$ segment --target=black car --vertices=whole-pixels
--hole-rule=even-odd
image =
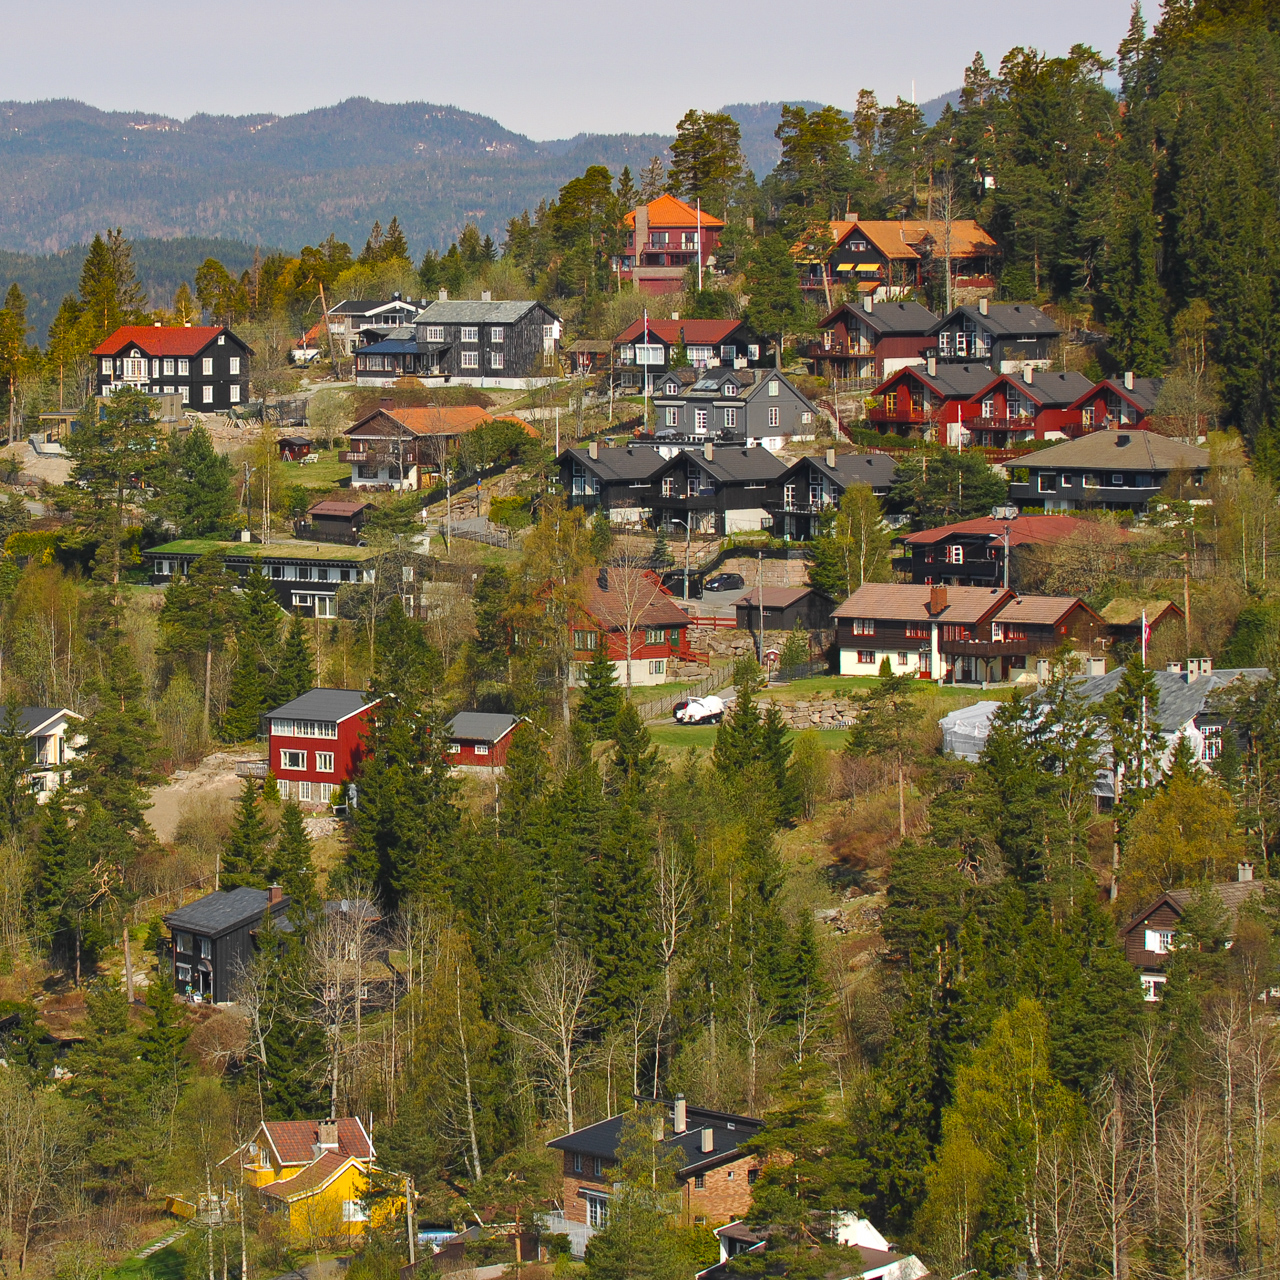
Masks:
[[[745,589],[745,579],[741,574],[727,572],[715,575],[704,583],[704,591],[723,592]]]
[[[677,598],[683,598],[684,594],[685,575],[683,570],[670,570],[663,573],[661,581],[663,586]],[[688,595],[689,599],[701,598],[703,588],[701,578],[695,571],[691,571],[688,576]]]

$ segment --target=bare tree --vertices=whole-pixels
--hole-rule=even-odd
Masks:
[[[1208,1244],[1211,1224],[1223,1185],[1220,1136],[1213,1127],[1215,1103],[1200,1090],[1194,1090],[1169,1113],[1165,1123],[1164,1167],[1167,1210],[1176,1233],[1185,1280],[1204,1280],[1209,1275]]]
[[[691,924],[697,897],[693,874],[674,842],[667,841],[660,843],[653,861],[652,885],[654,894],[652,909],[658,925],[663,974],[663,1002],[654,1062],[654,1093],[656,1097],[659,1065],[663,1043],[663,1036],[669,1021],[673,999],[674,969],[677,954],[684,936]]]
[[[748,1053],[747,1107],[748,1113],[755,1112],[760,1048],[777,1019],[777,1013],[772,1005],[761,1001],[754,983],[748,983],[741,991],[735,1003],[739,1035],[746,1044]]]
[[[521,1038],[545,1073],[544,1080],[560,1096],[569,1132],[574,1130],[574,1081],[582,1065],[580,1052],[581,1040],[588,1027],[587,1002],[595,977],[594,966],[588,957],[574,945],[562,940],[545,956],[533,965],[518,992],[523,1016],[509,1023],[510,1029]]]
[[[1088,1191],[1096,1241],[1108,1260],[1108,1269],[1114,1280],[1127,1280],[1129,1272],[1130,1241],[1133,1229],[1133,1215],[1141,1194],[1144,1148],[1130,1140],[1124,1095],[1113,1077],[1102,1085],[1095,1108],[1095,1127],[1084,1147],[1083,1171]]]
[[[636,631],[642,629],[652,607],[664,595],[659,577],[646,568],[640,558],[628,551],[614,558],[613,564],[600,570],[590,594],[589,603],[592,612],[609,627],[622,632],[626,665],[626,688],[631,689],[633,685],[633,655],[636,645]]]

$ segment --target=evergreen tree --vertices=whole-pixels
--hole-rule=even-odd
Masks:
[[[913,529],[922,529],[988,515],[992,507],[1003,504],[1007,496],[1008,484],[985,460],[977,449],[916,456],[905,459],[897,471],[888,496],[888,505],[893,509],[911,513]]]
[[[383,261],[392,261],[400,259],[408,261],[411,257],[406,238],[396,215],[393,215],[384,235],[382,243]]]
[[[671,567],[674,561],[664,526],[659,525],[650,557],[650,567],[660,572]]]
[[[245,741],[257,735],[260,713],[271,708],[267,703],[279,662],[280,610],[275,593],[266,577],[256,568],[243,580],[236,629],[237,654],[223,725],[223,733],[228,741]]]
[[[904,763],[913,748],[915,733],[923,712],[913,697],[917,678],[909,673],[879,679],[857,710],[856,719],[848,734],[844,750],[851,757],[862,758],[883,753],[892,755],[896,763],[899,798],[899,817],[900,835],[905,836],[905,786]]]
[[[577,710],[577,719],[592,731],[596,739],[610,734],[624,701],[624,696],[618,684],[614,662],[609,653],[607,633],[599,633],[597,646],[587,667],[581,698]]]
[[[223,738],[230,742],[242,742],[252,740],[258,732],[260,714],[265,708],[265,681],[252,648],[242,640],[237,648],[221,731]]]
[[[598,563],[606,564],[611,554],[613,543],[613,529],[608,513],[602,507],[596,511],[592,518],[590,533],[590,543],[589,547],[591,558]]]
[[[375,631],[375,667],[372,685],[379,695],[392,695],[404,701],[408,706],[417,708],[433,699],[444,677],[444,664],[439,650],[428,641],[422,627],[405,616],[398,600],[393,600],[383,616],[377,620]]]
[[[143,1058],[162,1080],[177,1084],[186,1073],[183,1052],[191,1030],[185,1021],[181,1007],[177,1005],[168,965],[160,963],[146,990],[145,1001],[151,1020],[140,1036]]]
[[[209,726],[213,655],[222,648],[234,617],[233,579],[226,570],[225,553],[220,550],[204,554],[194,562],[186,578],[174,577],[166,591],[159,618],[162,642],[158,652],[188,659],[199,657],[204,694],[204,726],[207,734]]]
[[[294,614],[291,618],[282,649],[275,678],[271,687],[270,700],[273,706],[280,706],[298,697],[316,687],[317,681],[313,655],[307,639],[305,621],[300,614]]]
[[[792,747],[789,740],[791,731],[776,702],[771,701],[760,725],[760,757],[773,784],[777,801],[778,816],[785,820],[794,819],[798,810],[798,799],[789,769]]]
[[[659,767],[657,747],[652,745],[651,737],[632,701],[624,700],[614,720],[611,733],[615,743],[613,767],[625,786],[642,793],[645,787],[654,779]]]
[[[312,856],[311,841],[304,828],[300,807],[292,799],[283,806],[277,841],[272,860],[272,877],[291,899],[290,916],[296,922],[305,922],[320,907]]]
[[[254,779],[245,777],[234,823],[221,858],[219,886],[225,892],[242,886],[265,888],[267,884],[268,858],[267,853],[268,830],[260,806]]]
[[[77,846],[63,790],[59,789],[43,808],[40,833],[35,852],[34,888],[34,916],[40,932],[54,955],[63,957],[78,986],[83,962],[95,959],[94,948],[85,944],[85,919],[93,900],[93,890],[87,875],[87,868],[78,861],[83,847]]]
[[[889,576],[890,534],[884,523],[881,504],[869,485],[855,484],[847,487],[837,508],[825,508],[820,517],[818,533],[809,546],[810,567],[808,577],[811,585],[834,600],[843,601],[866,582],[887,581]]]
[[[207,537],[227,528],[236,509],[230,461],[215,450],[210,436],[202,424],[198,424],[183,438],[175,436],[171,444],[171,473],[168,496],[168,513],[181,536],[190,538]]]
[[[35,800],[26,778],[27,746],[26,732],[22,723],[22,707],[12,692],[4,704],[4,717],[0,727],[0,827],[12,837],[25,826],[35,811]]]
[[[801,320],[803,312],[796,267],[787,242],[782,236],[775,232],[764,236],[752,247],[745,271],[745,291],[751,296],[747,311],[748,322],[760,333],[776,337],[775,366],[781,368],[786,331],[793,329]]]
[[[753,698],[754,675],[749,673],[742,678],[737,686],[735,703],[726,713],[717,730],[713,758],[716,769],[722,774],[730,778],[744,773],[761,758],[762,720]]]

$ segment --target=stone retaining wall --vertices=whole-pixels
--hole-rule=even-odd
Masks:
[[[759,574],[765,586],[794,587],[807,585],[809,563],[803,558],[764,558],[760,560],[748,553],[741,555],[730,555],[717,566],[715,573],[728,572],[742,574],[748,589],[755,589]],[[684,563],[680,559],[678,568]]]
[[[823,692],[802,701],[787,704],[777,703],[785,722],[794,730],[822,729],[835,730],[848,728],[856,716],[860,700],[841,693]],[[762,704],[770,699],[767,691],[760,696]]]

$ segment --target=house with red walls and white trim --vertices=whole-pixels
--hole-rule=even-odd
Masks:
[[[365,692],[345,689],[315,688],[268,713],[268,770],[275,775],[282,799],[317,805],[332,803],[341,787],[350,781],[367,752],[367,738],[372,728],[372,712],[378,701]]]
[[[488,713],[469,711],[458,713],[447,727],[449,763],[454,768],[502,768],[505,764],[508,750],[516,729],[523,722],[522,718],[506,713]]]

